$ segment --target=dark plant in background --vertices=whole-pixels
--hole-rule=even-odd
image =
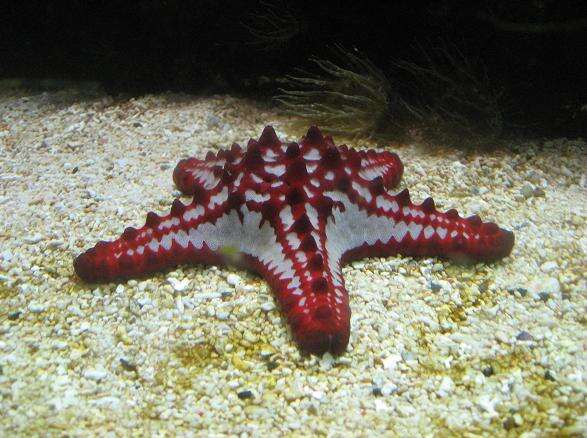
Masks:
[[[274,0],[276,1],[260,1],[261,8],[247,15],[246,22],[241,23],[244,28],[248,31],[250,38],[248,44],[264,51],[275,51],[285,49],[293,38],[303,33],[306,29],[306,21],[303,20],[299,12],[293,8],[291,4],[286,1]]]
[[[488,144],[500,137],[504,131],[505,87],[498,84],[488,73],[485,67],[478,58],[471,57],[455,44],[441,40],[438,45],[420,49],[423,61],[419,62],[403,60],[393,62],[394,69],[398,76],[402,76],[404,99],[404,106],[413,118],[418,130],[427,141],[446,144],[479,146]]]
[[[378,137],[400,141],[405,139],[405,134],[409,132],[429,143],[476,147],[489,144],[502,135],[504,126],[504,88],[496,85],[480,62],[468,56],[457,45],[442,41],[439,46],[420,50],[422,62],[399,60],[392,62],[391,83],[385,74],[356,49],[349,51],[337,46],[335,50],[335,61],[314,57],[309,60],[320,68],[314,73],[299,69],[299,74],[285,77],[281,94],[274,96],[286,114],[297,117],[304,124],[316,124],[333,133],[365,137]]]
[[[356,49],[348,51],[337,45],[334,50],[335,60],[313,57],[309,60],[318,67],[318,72],[312,72],[302,69],[297,69],[297,75],[289,75],[281,81],[284,85],[280,90],[281,94],[274,97],[286,114],[299,118],[303,124],[316,124],[330,133],[350,136],[371,137],[390,131],[391,127],[396,128],[395,136],[401,136],[402,126],[393,119],[391,109],[391,86],[385,75],[363,55]]]

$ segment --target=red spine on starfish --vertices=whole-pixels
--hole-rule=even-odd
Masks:
[[[312,126],[300,143],[280,143],[272,127],[267,126],[258,141],[250,140],[245,150],[236,145],[200,160],[195,158],[180,161],[172,175],[180,191],[193,195],[193,201],[186,206],[176,198],[167,216],[148,213],[145,225],[138,229],[128,227],[116,241],[99,243],[76,258],[74,265],[78,277],[91,282],[126,279],[188,263],[232,264],[256,271],[267,280],[288,320],[295,338],[302,350],[314,353],[342,353],[347,346],[350,332],[350,307],[340,267],[345,263],[356,258],[402,254],[416,256],[440,256],[462,261],[495,261],[510,254],[514,242],[514,235],[492,223],[484,223],[476,216],[461,218],[455,210],[439,213],[430,197],[419,205],[412,203],[407,189],[393,195],[389,190],[398,184],[403,172],[403,165],[396,154],[385,151],[361,151],[333,144],[333,139]]]

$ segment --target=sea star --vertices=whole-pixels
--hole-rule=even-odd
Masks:
[[[350,307],[340,268],[346,263],[358,258],[399,254],[414,256],[440,256],[458,260],[493,261],[509,255],[514,243],[514,235],[492,223],[483,223],[477,215],[462,219],[455,210],[438,212],[431,197],[418,206],[412,203],[407,189],[393,195],[387,191],[399,183],[404,166],[394,152],[370,150],[361,151],[334,144],[331,136],[323,136],[318,127],[311,127],[300,143],[281,143],[271,126],[267,126],[258,141],[251,139],[244,151],[236,143],[230,149],[208,154],[205,160],[191,158],[180,161],[173,173],[175,183],[183,193],[193,195],[193,201],[188,206],[175,198],[169,215],[161,217],[150,211],[142,228],[127,228],[116,241],[99,243],[76,258],[74,264],[77,275],[88,282],[107,281],[129,278],[187,263],[230,264],[256,271],[270,284],[289,323],[294,337],[303,351],[320,354],[328,351],[338,355],[346,349],[350,332]]]

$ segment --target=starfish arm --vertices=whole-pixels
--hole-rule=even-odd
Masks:
[[[398,254],[414,256],[436,256],[449,258],[457,261],[490,262],[503,258],[510,254],[514,243],[514,234],[490,222],[482,222],[478,215],[462,219],[454,209],[444,213],[437,211],[431,198],[418,205],[411,203],[408,190],[404,190],[396,195],[391,195],[385,192],[373,195],[368,200],[352,193],[353,202],[344,194],[333,195],[344,204],[345,212],[338,214],[336,230],[331,233],[353,236],[342,252],[344,262],[364,257],[375,256],[386,256]]]
[[[225,264],[226,254],[219,251],[221,241],[221,231],[215,222],[223,216],[234,220],[235,212],[232,216],[227,214],[229,208],[228,191],[226,187],[217,186],[205,200],[194,197],[194,201],[186,206],[177,198],[173,203],[170,214],[161,217],[152,212],[148,213],[145,225],[138,229],[132,227],[126,228],[118,239],[108,242],[102,241],[78,256],[74,262],[75,273],[83,280],[93,282],[102,282],[137,277],[186,263]]]
[[[242,158],[243,152],[239,145],[234,143],[230,150],[222,150],[215,154],[209,151],[204,161],[193,157],[179,161],[174,170],[173,177],[175,184],[181,192],[188,195],[192,195],[198,191],[204,192],[217,186],[220,182],[223,176],[226,176],[226,166],[238,161]]]
[[[350,332],[350,313],[349,300],[342,275],[340,260],[332,258],[328,254],[324,232],[326,224],[325,218],[320,215],[314,216],[316,210],[309,204],[295,206],[292,218],[281,223],[277,232],[283,259],[276,262],[279,267],[285,265],[286,274],[286,282],[273,287],[277,299],[290,325],[294,338],[303,351],[320,354],[329,351],[335,354],[340,354],[347,348]],[[261,274],[272,284],[266,273],[260,270]]]
[[[359,181],[373,181],[380,182],[385,188],[390,189],[398,185],[403,175],[403,164],[397,154],[387,151],[377,152],[373,150],[359,151],[361,158],[361,165],[357,175]]]
[[[302,184],[275,184],[271,191],[265,182],[255,182],[255,178],[247,176],[242,179],[238,208],[242,215],[242,230],[236,223],[230,231],[238,236],[238,250],[246,261],[243,266],[258,272],[270,285],[278,302],[290,325],[294,338],[305,352],[322,353],[326,351],[341,353],[348,343],[350,328],[350,309],[340,267],[340,260],[330,259],[327,252],[324,231],[330,210],[320,197],[304,198]]]

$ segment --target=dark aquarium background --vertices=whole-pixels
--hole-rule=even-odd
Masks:
[[[362,125],[351,132],[364,134],[370,131],[401,136],[414,127],[434,137],[444,130],[461,135],[497,136],[510,135],[575,137],[584,135],[587,118],[587,76],[585,72],[587,49],[587,1],[472,1],[450,0],[432,1],[290,2],[278,0],[248,1],[189,1],[183,0],[4,2],[0,30],[0,77],[4,79],[20,78],[26,86],[42,89],[56,87],[64,81],[93,82],[115,96],[170,91],[202,95],[224,93],[253,98],[299,113],[300,107],[323,103],[328,111],[345,108],[350,96],[364,96],[357,100],[358,113],[337,122],[343,131],[355,120]],[[287,79],[287,74],[307,79],[303,82]]]

